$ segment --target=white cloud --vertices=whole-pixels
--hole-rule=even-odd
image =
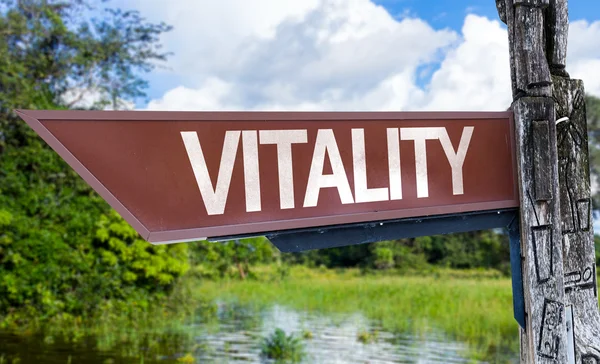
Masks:
[[[237,48],[249,39],[257,38],[262,39],[274,37],[277,32],[277,26],[289,18],[301,18],[309,11],[317,6],[319,0],[282,1],[281,0],[170,0],[167,6],[164,0],[117,0],[116,5],[125,8],[134,8],[140,10],[149,19],[156,22],[162,21],[175,27],[173,31],[164,34],[162,41],[166,50],[174,53],[169,66],[180,76],[184,75],[188,81],[201,81],[221,69],[227,69],[239,54]]]
[[[384,8],[366,0],[320,0],[300,1],[268,0],[224,0],[217,2],[210,0],[172,0],[169,7],[163,7],[161,0],[129,0],[153,20],[162,20],[176,27],[164,40],[168,50],[175,53],[169,65],[173,74],[182,84],[149,103],[147,108],[157,110],[404,110],[505,110],[511,101],[507,35],[499,21],[471,14],[466,15],[461,34],[446,29],[437,31],[424,21],[413,17],[394,18]],[[588,92],[600,95],[600,24],[580,21],[571,23],[568,69],[572,76],[584,79]],[[425,86],[420,75],[424,69],[436,69]]]
[[[568,50],[568,61],[567,69],[571,77],[583,80],[587,92],[600,97],[600,21],[589,23],[583,20],[570,23]]]
[[[109,94],[99,88],[92,87],[88,88],[77,87],[73,87],[61,95],[61,101],[70,108],[80,108],[84,109],[97,108],[105,110],[112,110],[116,109],[121,110],[130,110],[134,109],[135,105],[133,102],[120,98],[116,99],[116,105],[109,101],[111,99]]]
[[[232,91],[232,85],[216,78],[209,78],[199,89],[193,89],[182,86],[177,87],[168,91],[160,100],[152,100],[148,105],[148,109],[153,110],[171,110],[175,111],[210,110],[224,109],[228,108],[232,109],[236,107],[228,107],[224,103],[228,96]]]
[[[576,60],[588,58],[595,58],[600,59],[600,21],[590,23],[584,20],[580,20],[576,21],[572,21],[569,26],[568,53],[569,57]]]
[[[499,21],[492,21],[484,17],[473,15],[467,15],[462,29],[463,40],[459,46],[448,53],[439,70],[435,72],[427,89],[427,97],[428,101],[424,108],[430,110],[472,110],[476,111],[487,110],[505,110],[511,103],[511,90],[509,65],[507,32],[500,26]]]
[[[440,61],[443,50],[458,39],[457,33],[447,30],[436,30],[420,19],[408,18],[396,21],[383,7],[377,6],[368,0],[325,0],[290,16],[279,15],[279,23],[270,28],[275,30],[269,34],[263,34],[256,28],[245,38],[222,39],[222,49],[229,49],[230,57],[223,57],[223,52],[217,51],[194,66],[189,66],[196,57],[191,53],[177,54],[171,67],[188,81],[185,86],[169,91],[159,100],[153,100],[149,105],[149,109],[172,109],[176,106],[185,109],[246,109],[251,108],[274,109],[377,109],[381,108],[400,109],[407,107],[410,100],[418,98],[421,93],[416,87],[406,87],[399,83],[415,85],[414,73],[420,65]],[[191,37],[177,28],[172,34],[180,43],[189,44]],[[185,5],[185,1],[178,1],[170,9]],[[222,85],[227,85],[228,92],[222,92]],[[416,95],[406,95],[409,90]],[[219,29],[214,29],[212,33],[219,33]],[[203,73],[211,76],[197,76]]]

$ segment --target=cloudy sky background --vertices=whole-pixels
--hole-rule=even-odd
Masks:
[[[163,36],[164,49],[173,53],[165,68],[157,69],[147,76],[150,82],[149,100],[137,102],[135,109],[168,110],[396,110],[505,110],[510,103],[510,85],[507,34],[497,15],[494,0],[168,0],[116,0],[112,3],[124,9],[138,9],[149,21],[163,21],[174,26],[174,30]],[[571,21],[567,69],[572,77],[583,79],[588,93],[600,96],[600,0],[572,0],[569,5]]]

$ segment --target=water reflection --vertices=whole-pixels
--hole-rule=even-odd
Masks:
[[[160,333],[157,341],[156,333],[139,336],[139,342],[111,347],[103,342],[103,338],[86,338],[76,343],[69,343],[58,340],[49,343],[42,334],[25,337],[0,332],[0,363],[10,363],[18,357],[22,363],[180,363],[185,354],[196,363],[269,363],[260,356],[260,341],[278,328],[299,335],[310,331],[312,338],[304,340],[307,355],[303,363],[473,363],[467,356],[467,347],[460,343],[452,341],[440,334],[431,334],[419,336],[386,332],[375,323],[358,314],[348,315],[324,315],[293,310],[277,304],[266,308],[257,308],[227,303],[219,303],[215,318],[209,321],[191,322],[176,332]],[[362,343],[357,339],[361,332],[377,332],[377,338],[369,343]],[[144,360],[137,354],[146,353]]]
[[[248,308],[236,307],[233,311],[230,305],[220,304],[219,309],[219,328],[215,332],[207,334],[201,339],[212,349],[197,353],[198,362],[219,363],[225,361],[231,363],[265,362],[260,356],[259,338],[269,335],[277,328],[281,328],[288,333],[299,335],[307,331],[312,333],[312,339],[304,340],[307,354],[304,363],[474,363],[466,358],[467,350],[465,345],[451,341],[439,334],[429,334],[425,336],[400,335],[387,332],[359,314],[347,315],[327,316],[304,312],[300,312],[278,305],[257,312]],[[361,332],[378,332],[376,341],[364,345],[357,338]]]

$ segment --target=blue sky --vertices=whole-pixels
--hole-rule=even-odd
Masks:
[[[463,22],[466,13],[473,13],[494,19],[497,15],[495,4],[494,0],[376,0],[375,3],[383,6],[392,14],[396,15],[408,12],[413,15],[421,17],[437,27],[449,27],[453,29],[459,30]],[[600,1],[592,0],[570,0],[569,7],[570,18],[574,20],[583,20],[594,21],[600,19]]]
[[[504,110],[510,99],[507,41],[504,25],[499,22],[494,0],[219,0],[169,0],[112,0],[115,6],[137,9],[151,21],[164,21],[174,26],[174,30],[162,38],[165,48],[174,53],[163,69],[158,69],[146,76],[150,83],[147,100],[139,100],[134,107],[139,109],[220,110],[224,109],[303,110]],[[570,5],[571,32],[568,69],[572,76],[584,79],[588,93],[600,95],[600,0],[571,0]]]

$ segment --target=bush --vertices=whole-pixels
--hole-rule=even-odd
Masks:
[[[265,358],[274,359],[278,361],[282,361],[299,362],[304,356],[304,347],[300,339],[291,334],[288,336],[282,329],[278,328],[267,338],[263,339],[261,347],[261,353]]]
[[[189,269],[188,258],[188,250],[186,244],[153,245],[143,240],[134,229],[119,216],[114,210],[108,214],[101,216],[95,236],[94,244],[96,253],[100,258],[99,270],[106,278],[111,277],[111,283],[105,296],[127,296],[121,292],[129,287],[141,288],[148,292],[154,292],[169,289],[176,279],[186,273]]]
[[[384,247],[378,247],[374,249],[375,263],[374,261],[375,268],[380,269],[388,269],[394,267],[394,254],[392,249]]]
[[[239,240],[235,240],[224,242],[214,242],[202,241],[190,244],[192,264],[196,266],[200,265],[206,268],[203,274],[212,276],[217,275],[224,279],[226,277],[231,278],[238,277],[242,280],[252,276],[251,266],[259,264],[270,263],[274,261],[277,254],[274,248],[268,240],[263,237]]]

